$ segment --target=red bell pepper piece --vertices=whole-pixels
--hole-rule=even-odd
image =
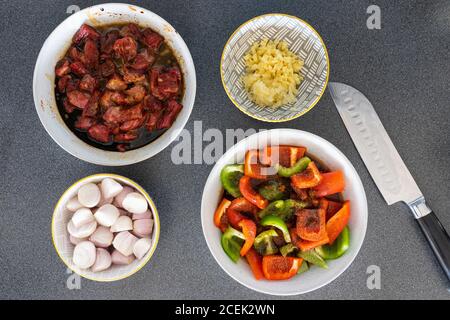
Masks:
[[[248,263],[256,280],[260,280],[264,278],[264,275],[262,267],[262,257],[258,254],[254,248],[250,248],[250,249],[245,256]]]
[[[263,180],[269,178],[270,176],[268,173],[270,169],[269,167],[265,167],[258,162],[259,156],[259,151],[257,150],[249,150],[246,154],[244,162],[244,174],[252,178],[257,179]]]
[[[322,179],[320,184],[313,188],[313,192],[316,197],[323,197],[334,194],[339,193],[343,191],[345,187],[345,182],[344,175],[342,171],[333,171],[335,172],[322,173]]]
[[[343,205],[342,203],[329,200],[328,201],[328,206],[327,210],[326,219],[327,221],[333,216],[341,209]]]
[[[263,197],[252,188],[251,182],[251,178],[248,176],[244,176],[240,179],[239,183],[239,187],[240,191],[244,198],[248,200],[251,203],[257,206],[258,208],[263,209],[269,204],[269,201]]]
[[[241,213],[249,213],[254,216],[259,211],[257,207],[244,198],[238,198],[233,200],[230,205],[226,211],[227,218],[232,227],[239,229],[239,222],[244,219],[248,218]]]
[[[329,200],[328,200],[325,198],[321,198],[319,201],[319,208],[325,210],[323,211],[327,212],[329,205]]]
[[[241,249],[240,254],[241,256],[245,256],[247,253],[253,246],[254,241],[256,236],[256,232],[257,230],[256,225],[252,220],[248,219],[242,219],[238,224],[242,229],[242,233],[244,234],[245,240],[244,244]]]

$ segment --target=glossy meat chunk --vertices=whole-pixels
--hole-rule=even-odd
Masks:
[[[151,95],[147,95],[144,99],[144,109],[145,109],[151,112],[155,112],[163,110],[163,106],[162,102]]]
[[[142,117],[137,119],[131,120],[129,120],[125,122],[120,126],[120,130],[126,132],[128,131],[137,129],[141,127],[144,123],[146,119],[146,117],[144,116]]]
[[[66,90],[68,84],[71,79],[71,76],[69,75],[64,75],[58,80],[57,84],[57,88],[60,93],[64,93]]]
[[[132,38],[128,36],[123,38],[116,40],[114,44],[113,49],[116,55],[116,57],[121,58],[126,62],[130,61],[131,60],[136,57],[137,53],[137,45],[136,41]]]
[[[92,139],[102,143],[106,143],[110,142],[110,133],[109,129],[106,125],[100,124],[95,124],[88,129],[88,134]]]
[[[87,69],[83,63],[79,61],[76,61],[72,63],[71,62],[70,67],[71,71],[78,76],[81,77],[89,73]]]
[[[80,89],[88,92],[91,93],[95,90],[97,85],[97,81],[92,75],[88,74],[84,75],[79,84],[79,87]]]
[[[123,79],[126,83],[130,84],[134,83],[138,84],[142,83],[146,81],[146,77],[145,74],[138,72],[130,68],[131,69],[126,69],[124,74]]]
[[[67,93],[67,97],[69,102],[73,105],[80,109],[84,109],[88,104],[89,103],[90,95],[86,93],[84,93],[78,90],[74,90],[72,91]]]
[[[146,95],[146,91],[144,87],[139,85],[137,85],[123,92],[115,92],[111,95],[111,99],[115,104],[120,105],[133,105],[138,103],[142,101]]]
[[[89,39],[85,42],[84,51],[84,61],[86,66],[91,69],[96,69],[98,65],[99,61],[99,51],[97,47],[97,43],[90,39]]]
[[[118,75],[117,74],[110,78],[106,85],[106,88],[110,90],[117,91],[121,91],[126,90],[128,86],[126,82]]]
[[[115,106],[114,102],[111,100],[111,96],[112,96],[114,92],[112,91],[106,90],[101,97],[99,102],[101,107],[105,110],[113,106]]]
[[[73,43],[78,44],[82,42],[82,41],[86,39],[90,39],[95,41],[99,40],[100,36],[100,35],[95,29],[88,25],[85,24],[84,23],[76,33],[72,39]]]
[[[83,110],[82,115],[84,117],[95,117],[99,111],[99,105],[100,93],[99,91],[95,91],[91,96],[87,105]]]
[[[111,30],[101,37],[100,42],[100,50],[102,54],[110,55],[113,51],[113,46],[115,42],[120,36],[120,35],[119,31],[115,30]]]
[[[75,123],[75,127],[79,130],[84,131],[86,131],[92,126],[96,123],[96,121],[95,119],[90,117],[86,117],[80,116]]]
[[[142,32],[143,36],[143,42],[151,49],[156,51],[159,50],[159,49],[161,45],[164,40],[159,34],[148,28]]]
[[[180,72],[178,68],[172,68],[165,70],[162,68],[152,68],[150,76],[150,81],[151,91],[152,95],[161,100],[165,100],[169,98],[176,97],[180,92],[181,80],[181,76]]]
[[[172,126],[172,125],[176,119],[176,118],[183,108],[181,104],[174,100],[170,100],[167,105],[167,107],[161,119],[159,120],[158,125],[158,129],[166,129]]]
[[[111,76],[115,73],[115,66],[112,60],[111,59],[107,59],[102,63],[100,64],[100,68],[99,66],[101,76],[107,78]]]
[[[129,23],[121,28],[120,31],[120,36],[125,37],[130,37],[137,41],[140,40],[140,39],[142,35],[139,26],[133,23]]]
[[[114,135],[114,142],[119,142],[117,143],[124,142],[130,142],[138,138],[138,133],[135,131],[129,131],[131,132],[121,133]]]
[[[118,123],[120,124],[128,121],[142,118],[144,116],[143,109],[143,104],[139,104],[132,107],[123,107],[117,106],[115,107],[111,107],[104,113],[103,118],[105,122],[112,123]]]
[[[57,63],[55,70],[55,73],[57,77],[61,77],[70,73],[71,71],[70,64],[69,60],[65,59],[63,59]]]
[[[149,54],[148,50],[141,50],[143,51],[139,52],[131,65],[130,63],[130,68],[131,68],[138,71],[145,72],[145,70],[149,68],[154,62],[155,61],[155,57],[153,55]]]
[[[69,114],[70,114],[75,111],[76,107],[69,102],[68,99],[65,99],[63,103],[64,110]]]

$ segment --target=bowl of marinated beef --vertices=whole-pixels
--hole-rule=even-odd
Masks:
[[[157,15],[143,8],[120,4],[103,4],[82,10],[67,18],[46,40],[39,55],[34,72],[33,90],[36,109],[42,123],[49,134],[64,150],[83,160],[100,165],[125,165],[135,163],[151,157],[164,149],[177,137],[189,118],[195,99],[196,81],[195,70],[189,50],[181,37],[170,24]]]

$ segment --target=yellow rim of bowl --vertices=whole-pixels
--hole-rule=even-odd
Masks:
[[[226,43],[222,52],[220,66],[220,72],[222,84],[229,98],[237,108],[245,114],[253,118],[261,121],[274,123],[290,121],[299,117],[307,113],[319,102],[323,95],[329,82],[330,64],[329,57],[327,48],[321,36],[310,24],[303,20],[295,16],[287,14],[279,13],[270,13],[268,14],[260,15],[253,18],[241,24],[231,35],[228,39]],[[323,47],[324,47],[327,64],[327,73],[325,83],[323,88],[320,94],[307,109],[293,117],[285,119],[277,120],[272,120],[259,117],[248,112],[243,108],[239,104],[231,95],[226,85],[224,80],[223,69],[223,63],[225,50],[234,36],[242,27],[255,20],[266,16],[283,16],[292,18],[297,20],[303,23],[313,31],[318,37]]]
[[[132,180],[121,175],[104,173],[105,174],[96,174],[85,177],[77,181],[70,186],[63,194],[58,201],[54,209],[52,220],[51,228],[52,238],[53,245],[59,257],[68,268],[80,276],[89,280],[100,282],[111,282],[121,280],[129,277],[136,273],[140,270],[149,262],[155,251],[159,241],[160,231],[160,224],[159,215],[155,204],[152,199],[146,191],[138,184]],[[154,217],[155,223],[155,240],[148,256],[139,267],[134,270],[133,271],[119,277],[114,278],[100,279],[96,279],[79,273],[70,266],[65,260],[56,245],[55,238],[55,232],[54,227],[55,223],[56,211],[61,205],[62,198],[74,188],[87,180],[96,177],[106,177],[114,178],[125,181],[130,185],[134,187],[140,192],[142,193],[149,203]]]

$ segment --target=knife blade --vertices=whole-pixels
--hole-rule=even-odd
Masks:
[[[370,101],[360,92],[356,89],[343,83],[331,82],[329,88],[334,103],[354,144],[374,181],[388,205],[401,201],[407,204],[418,222],[447,277],[450,281],[450,237],[436,216],[426,203],[423,195],[387,133]]]

